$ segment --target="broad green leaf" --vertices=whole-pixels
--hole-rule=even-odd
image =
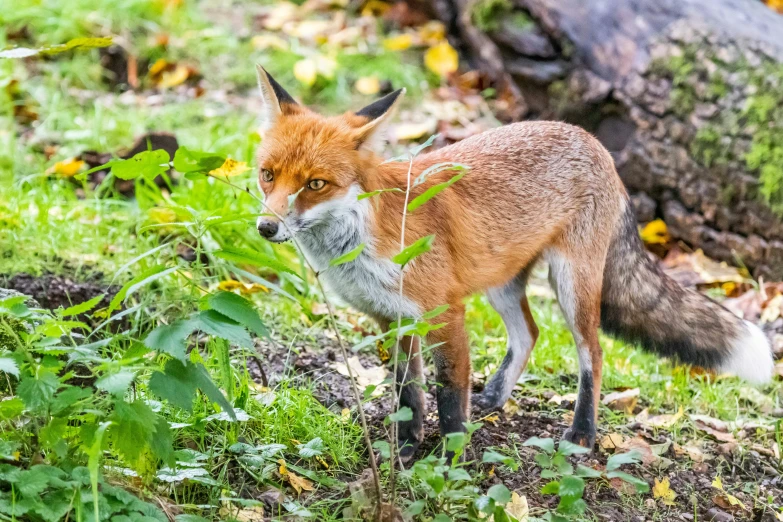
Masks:
[[[338,266],[355,260],[362,252],[365,248],[365,243],[362,243],[350,251],[334,259],[330,260],[329,265],[332,266]]]
[[[505,465],[513,470],[517,470],[518,464],[513,457],[503,455],[493,450],[486,450],[483,454],[482,459],[482,463],[501,463]]]
[[[127,180],[141,177],[152,179],[168,170],[170,158],[168,152],[162,149],[157,150],[143,151],[130,158],[113,162],[111,169],[114,176],[120,179]]]
[[[407,515],[411,518],[421,514],[423,510],[426,506],[426,501],[422,499],[416,501],[412,503],[406,508],[405,513]]]
[[[19,397],[14,397],[6,400],[0,401],[0,419],[5,420],[13,420],[22,414],[25,408],[24,401]]]
[[[457,432],[446,434],[446,450],[450,452],[456,452],[463,449],[467,442],[467,437],[465,433]]]
[[[409,212],[413,212],[438,194],[458,181],[466,174],[461,173],[454,176],[448,181],[431,186],[424,192],[415,198],[408,204],[407,209]]]
[[[578,464],[575,475],[578,477],[591,478],[597,478],[601,477],[601,472],[590,467],[586,466],[582,464]]]
[[[397,411],[389,415],[388,418],[391,422],[399,422],[408,421],[412,420],[413,416],[412,409],[406,406],[403,406]]]
[[[504,505],[511,500],[511,493],[505,485],[501,484],[494,484],[487,492],[487,496],[493,499],[497,504]]]
[[[298,273],[277,259],[257,251],[240,248],[226,248],[214,252],[214,255],[220,258],[237,263],[269,268],[278,272],[285,272],[298,278],[302,278]]]
[[[204,310],[193,317],[192,320],[198,329],[210,335],[215,336],[244,347],[252,348],[254,345],[246,329],[230,318],[214,310]]]
[[[558,447],[558,453],[567,456],[578,454],[585,454],[590,452],[591,450],[566,440],[561,440]]]
[[[541,449],[550,454],[554,453],[555,449],[555,443],[553,439],[549,438],[545,438],[531,437],[523,443],[523,446],[530,446],[537,447]]]
[[[623,465],[628,464],[640,463],[642,460],[642,453],[638,450],[635,449],[628,452],[613,455],[607,460],[606,469],[608,471],[615,471]]]
[[[301,444],[297,445],[299,452],[300,457],[305,458],[310,458],[315,456],[322,455],[325,449],[323,441],[320,437],[316,437],[305,444]]]
[[[200,389],[212,402],[216,403],[236,422],[236,415],[234,410],[211,379],[203,365],[190,362],[184,364],[175,358],[167,362],[163,372],[154,372],[149,381],[149,389],[156,395],[188,411],[192,411],[192,405],[196,389]]]
[[[269,337],[269,333],[262,321],[254,305],[248,300],[236,294],[229,292],[219,292],[208,297],[208,302],[211,308],[239,323],[243,325],[260,337]]]
[[[23,376],[16,391],[18,396],[25,402],[25,406],[30,410],[39,411],[46,409],[51,403],[55,393],[60,386],[60,382],[54,371],[46,369],[39,369],[37,376],[33,375],[27,375]]]
[[[197,324],[193,321],[189,319],[184,319],[176,321],[170,325],[162,325],[155,328],[144,340],[144,345],[152,349],[169,355],[186,363],[186,348],[185,339],[197,328]]]
[[[412,244],[404,249],[392,258],[393,262],[402,266],[404,266],[416,257],[431,250],[435,235],[428,235],[417,240]]]
[[[18,378],[19,376],[19,368],[17,362],[13,358],[9,357],[0,357],[0,372],[4,372],[12,375]]]
[[[552,464],[552,460],[550,456],[546,453],[537,453],[534,457],[535,462],[542,468],[549,468]]]
[[[445,304],[437,307],[430,311],[424,313],[421,317],[424,321],[435,317],[443,313],[449,309],[449,304]]]
[[[82,303],[67,308],[60,312],[60,316],[65,317],[74,316],[85,313],[91,310],[101,302],[105,296],[105,294],[101,294],[91,299]]]
[[[582,478],[574,476],[565,476],[560,481],[558,493],[561,498],[570,498],[572,499],[581,498],[583,494],[585,486],[584,480]]]
[[[628,473],[621,471],[616,470],[608,472],[606,476],[610,479],[614,478],[618,478],[634,486],[638,493],[643,493],[648,492],[650,488],[647,482]]]
[[[362,193],[357,196],[357,200],[361,201],[361,200],[373,197],[383,193],[392,192],[403,192],[403,190],[395,187],[395,188],[380,189],[369,192]]]
[[[64,44],[55,45],[37,48],[29,48],[19,47],[0,51],[0,59],[5,58],[25,58],[37,55],[53,55],[79,48],[87,49],[94,48],[107,47],[112,44],[112,38],[100,37],[82,37],[72,39]]]
[[[372,446],[374,449],[378,450],[382,458],[389,459],[390,457],[390,446],[388,442],[383,440],[378,440],[373,443]]]
[[[587,507],[585,502],[582,498],[570,497],[561,497],[560,501],[557,508],[558,512],[565,515],[580,515],[584,513]]]
[[[206,152],[192,150],[185,147],[179,147],[174,155],[173,165],[176,170],[184,174],[195,172],[201,172],[205,173],[218,168],[224,164],[226,158],[222,156]]]
[[[542,487],[541,492],[543,494],[558,494],[560,486],[560,482],[553,480],[548,483]]]
[[[104,376],[97,380],[95,384],[96,388],[100,389],[118,398],[122,398],[135,378],[135,372],[124,367],[117,372]]]

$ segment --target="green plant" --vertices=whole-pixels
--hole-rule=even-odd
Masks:
[[[542,452],[536,453],[534,460],[541,468],[541,478],[548,480],[541,490],[542,494],[559,496],[559,502],[555,511],[545,513],[542,520],[557,522],[571,520],[582,515],[587,507],[582,497],[585,489],[585,479],[602,479],[606,480],[617,478],[631,484],[639,493],[649,491],[649,484],[619,469],[623,464],[641,463],[641,455],[635,450],[625,453],[615,454],[608,459],[605,471],[599,471],[579,463],[575,468],[568,460],[569,456],[588,453],[590,450],[561,439],[556,450],[554,440],[550,438],[540,438],[534,437],[527,440],[523,445],[540,448]]]

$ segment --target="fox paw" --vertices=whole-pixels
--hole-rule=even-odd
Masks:
[[[470,402],[482,411],[489,411],[502,408],[505,402],[498,394],[492,393],[485,390],[484,392],[474,395]]]
[[[399,457],[402,461],[404,463],[410,462],[413,458],[420,445],[420,441],[410,440],[404,441],[398,441],[399,453]]]
[[[576,430],[572,427],[564,432],[562,439],[592,450],[595,443],[596,436],[595,432],[587,432]]]

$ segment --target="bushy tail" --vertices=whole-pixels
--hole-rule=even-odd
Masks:
[[[601,326],[606,333],[634,343],[651,352],[722,373],[730,373],[754,383],[763,383],[771,378],[774,364],[769,343],[762,331],[754,325],[739,318],[719,304],[696,291],[684,288],[664,274],[645,252],[637,231],[635,217],[629,204],[610,246],[605,268],[601,308]]]

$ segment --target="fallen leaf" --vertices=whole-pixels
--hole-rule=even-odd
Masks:
[[[520,411],[520,407],[518,402],[513,398],[509,398],[503,406],[502,409],[506,415],[511,416],[516,414]]]
[[[619,433],[611,433],[604,436],[599,439],[599,445],[602,449],[607,450],[614,450],[622,447],[626,437]]]
[[[246,162],[242,162],[229,158],[228,157],[220,167],[209,172],[210,175],[218,177],[232,177],[240,175],[250,170]]]
[[[285,51],[288,50],[289,46],[288,42],[279,36],[270,34],[255,35],[251,40],[251,43],[254,48],[259,50],[272,49]]]
[[[506,504],[505,509],[508,514],[516,518],[518,522],[525,522],[528,520],[529,508],[526,497],[513,490],[511,494],[511,500]]]
[[[413,35],[406,33],[401,33],[401,34],[394,36],[386,38],[383,42],[384,48],[391,51],[403,51],[411,47],[413,43]]]
[[[656,477],[652,490],[653,494],[653,498],[662,500],[665,505],[674,505],[674,500],[677,495],[670,487],[670,481],[667,477],[660,481]]]
[[[564,402],[573,403],[577,400],[577,393],[570,393],[563,395],[555,394],[550,398],[548,402],[554,404],[559,405]]]
[[[494,425],[496,425],[499,419],[499,415],[496,413],[492,413],[487,415],[481,419],[480,420],[486,421]]]
[[[299,16],[299,7],[293,3],[284,1],[282,2],[276,2],[273,7],[262,20],[262,26],[266,29],[272,31],[278,31],[288,22],[296,20]]]
[[[443,23],[438,21],[433,20],[419,26],[417,31],[420,41],[429,46],[433,46],[445,40],[446,36],[446,29]]]
[[[62,177],[72,177],[79,173],[86,165],[85,161],[74,158],[70,158],[56,163],[45,172],[48,174],[55,174]]]
[[[693,424],[697,429],[706,433],[721,442],[736,442],[735,438],[732,434],[720,429],[717,429],[713,426],[719,426],[724,427],[725,423],[716,419],[704,416],[691,416]]]
[[[367,77],[362,77],[357,80],[355,84],[355,88],[360,94],[367,95],[372,95],[377,94],[380,90],[381,86],[380,81],[376,76],[369,76]]]
[[[441,77],[445,77],[457,71],[459,64],[459,59],[457,51],[445,40],[428,49],[424,56],[424,61],[425,65],[428,69]]]
[[[177,64],[172,71],[166,70],[161,74],[160,79],[157,83],[157,86],[162,89],[165,89],[177,86],[183,84],[191,75],[192,70],[188,66],[181,64]]]
[[[377,17],[382,16],[391,9],[391,5],[389,3],[379,0],[370,0],[366,2],[362,8],[361,13],[361,17]]]
[[[645,244],[666,244],[671,240],[666,223],[661,219],[657,219],[646,224],[640,231],[640,236]]]
[[[697,463],[704,462],[708,458],[701,449],[701,448],[693,444],[684,445],[674,444],[674,451],[676,455],[681,456],[686,455],[693,461]]]
[[[602,401],[603,404],[616,411],[623,411],[628,414],[632,413],[637,403],[640,392],[640,388],[631,389],[619,392],[613,392],[606,395]]]
[[[727,282],[744,283],[749,279],[746,274],[741,273],[740,269],[731,266],[724,262],[715,261],[707,257],[701,249],[691,253],[687,253],[674,249],[666,257],[661,263],[668,275],[685,286],[719,284]]]
[[[290,484],[299,495],[303,491],[314,491],[313,482],[303,477],[298,476],[293,472],[287,469],[285,462],[282,458],[277,461],[279,465],[278,472],[282,478]]]
[[[228,502],[224,502],[223,506],[219,510],[219,514],[223,520],[231,519],[240,522],[256,522],[265,520],[263,506],[259,505],[246,508],[242,508],[238,506],[234,506]]]
[[[763,307],[760,318],[760,323],[771,323],[775,321],[780,317],[783,317],[783,293],[775,296],[764,304]]]
[[[396,141],[403,141],[416,140],[434,134],[437,128],[437,119],[433,118],[429,118],[420,122],[410,122],[397,124],[391,127],[390,132],[390,137]]]
[[[663,414],[650,417],[647,409],[644,410],[636,416],[635,421],[647,427],[668,429],[677,423],[684,415],[684,410],[681,405],[678,412],[674,414]]]
[[[370,385],[380,386],[386,377],[387,371],[384,367],[380,366],[366,368],[362,365],[357,355],[348,359],[348,363],[351,371],[356,379],[358,385],[362,390]],[[334,367],[340,375],[348,376],[349,372],[348,368],[344,362],[337,362]]]
[[[265,286],[257,283],[245,283],[234,280],[223,280],[218,285],[218,289],[223,291],[232,292],[238,291],[242,294],[248,295],[260,292],[268,293],[269,289]]]

